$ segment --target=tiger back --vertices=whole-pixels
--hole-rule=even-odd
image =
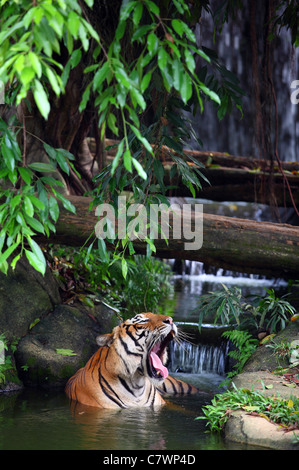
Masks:
[[[100,347],[83,368],[79,369],[67,382],[65,390],[66,394],[70,399],[86,405],[103,408],[122,408],[146,406],[162,406],[165,402],[162,395],[166,394],[171,395],[197,393],[198,389],[194,386],[169,376],[165,365],[167,361],[167,347],[170,341],[176,338],[178,334],[178,330],[171,317],[149,313],[143,313],[125,321],[115,328],[112,333],[97,337],[97,342]]]

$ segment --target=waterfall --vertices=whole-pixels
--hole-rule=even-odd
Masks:
[[[200,374],[209,373],[223,375],[227,372],[227,355],[229,348],[229,342],[223,342],[219,345],[204,344],[204,345],[199,344],[195,345],[188,342],[183,341],[179,344],[175,342],[171,343],[169,353],[170,359],[169,370],[172,372],[179,372],[195,374]]]

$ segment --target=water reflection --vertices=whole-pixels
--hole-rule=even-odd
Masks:
[[[205,421],[194,421],[200,413],[203,405],[209,403],[212,396],[210,392],[201,393],[197,395],[172,399],[163,407],[155,409],[148,408],[117,410],[102,410],[77,404],[69,404],[63,392],[47,392],[39,390],[26,390],[21,393],[12,395],[0,395],[0,449],[11,450],[77,450],[171,450],[199,449],[208,448],[215,445],[217,449],[225,444],[218,440],[216,445],[214,436],[205,433]]]

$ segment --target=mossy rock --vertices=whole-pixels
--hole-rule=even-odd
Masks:
[[[286,367],[290,364],[287,359],[283,360],[283,358],[278,359],[275,355],[273,348],[269,347],[269,342],[267,347],[267,344],[266,344],[257,348],[257,349],[250,358],[243,369],[243,372],[250,372],[270,370],[271,371],[275,370],[279,366]],[[288,324],[286,328],[277,334],[273,339],[277,345],[282,341],[289,343],[299,339],[299,321],[297,320]]]
[[[47,269],[44,277],[32,267],[25,258],[21,258],[18,262],[14,271],[9,269],[7,275],[0,272],[0,334],[4,334],[8,345],[14,340],[21,337],[27,333],[31,324],[37,319],[53,310],[54,307],[61,302],[58,286],[49,269]]]
[[[106,328],[103,328],[100,322],[95,320],[94,316],[89,315],[90,310],[81,306],[72,307],[65,305],[59,305],[54,311],[40,321],[31,329],[29,334],[22,338],[19,344],[15,356],[19,375],[25,386],[40,386],[44,388],[59,388],[64,387],[68,379],[80,368],[86,364],[86,363],[98,347],[95,341],[97,335],[111,331],[106,317]]]

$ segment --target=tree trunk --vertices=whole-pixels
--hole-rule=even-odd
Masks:
[[[266,223],[207,214],[203,214],[203,231],[200,222],[200,215],[193,212],[191,230],[195,230],[196,241],[203,235],[203,246],[199,249],[187,249],[185,244],[193,241],[184,235],[181,239],[172,239],[172,227],[167,245],[164,239],[155,240],[156,256],[169,259],[185,259],[203,262],[207,264],[240,272],[263,274],[275,277],[290,278],[299,278],[299,228],[284,224]],[[89,211],[90,198],[70,196],[70,200],[75,206],[78,212],[74,215],[62,209],[56,228],[56,234],[51,235],[51,242],[77,246],[83,245],[90,236],[91,241],[95,239],[95,226],[98,220],[94,211]],[[137,253],[145,253],[146,243],[142,241],[136,240],[132,243]],[[180,211],[178,216],[182,217]]]

